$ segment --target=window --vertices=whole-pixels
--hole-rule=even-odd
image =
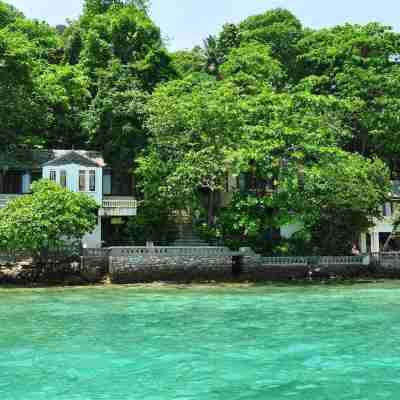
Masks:
[[[65,170],[61,170],[60,173],[60,185],[64,188],[68,187],[67,186],[67,174]]]
[[[383,205],[383,216],[387,217],[391,217],[393,214],[393,203],[389,202],[388,202]]]
[[[79,173],[79,191],[81,192],[85,192],[86,190],[86,171],[82,170],[80,170]]]
[[[94,170],[80,170],[79,173],[79,191],[82,192],[95,192],[96,190],[96,171]]]
[[[52,181],[56,182],[56,172],[55,170],[51,170],[49,175],[49,179]]]
[[[91,192],[95,192],[96,190],[96,171],[92,170],[90,170],[89,173],[89,191]]]

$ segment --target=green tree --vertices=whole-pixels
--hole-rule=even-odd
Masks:
[[[2,1],[0,1],[0,29],[1,29],[14,22],[19,18],[23,18],[23,14],[20,12],[14,7]]]
[[[170,64],[170,58],[163,44],[159,28],[152,22],[146,12],[129,3],[121,4],[108,7],[101,13],[85,12],[79,20],[71,25],[66,31],[64,38],[66,53],[65,59],[73,63],[80,63],[87,71],[92,81],[92,91],[96,92],[99,77],[116,62],[129,66],[132,76],[141,82],[142,86],[150,90],[158,83],[167,80],[174,74]]]
[[[274,199],[265,193],[261,195],[254,192],[239,192],[235,193],[230,204],[221,210],[214,230],[210,233],[218,238],[223,238],[226,245],[237,250],[241,247],[250,247],[259,254],[271,255],[277,242],[270,234],[279,229],[276,214]]]
[[[241,40],[240,32],[238,28],[235,24],[225,24],[220,34],[218,35],[209,35],[203,42],[203,54],[205,58],[205,62],[204,71],[217,78],[220,79],[220,67],[226,60],[231,50],[240,46]]]
[[[176,75],[171,63],[171,59],[164,46],[159,29],[150,19],[144,7],[134,1],[87,1],[82,17],[66,29],[63,38],[65,50],[65,62],[72,64],[88,77],[91,98],[78,115],[81,119],[82,133],[77,136],[89,140],[85,145],[103,151],[107,160],[114,168],[127,170],[133,167],[135,157],[145,144],[146,132],[144,125],[144,107],[149,92],[158,84]]]
[[[1,122],[0,131],[0,148],[4,151],[11,146],[19,145],[34,142],[38,140],[38,135],[41,128],[46,127],[48,115],[45,104],[42,100],[36,83],[36,79],[39,74],[40,68],[37,59],[37,48],[23,33],[10,31],[6,28],[0,30],[0,118]]]
[[[185,80],[172,82],[157,89],[150,100],[148,126],[150,133],[150,145],[145,155],[139,159],[139,170],[146,198],[162,198],[171,211],[185,209],[193,214],[193,210],[203,211],[209,224],[212,224],[216,212],[215,201],[218,194],[225,185],[226,175],[232,161],[229,156],[238,142],[241,132],[240,94],[236,87],[230,84],[216,83],[214,79],[204,77],[198,81],[192,76]]]
[[[298,222],[302,222],[303,230],[299,233],[306,239],[303,243],[304,249],[308,254],[325,255],[337,255],[350,254],[352,243],[357,243],[360,235],[373,225],[372,218],[381,218],[381,207],[388,198],[390,190],[389,171],[381,160],[369,160],[357,155],[343,154],[339,152],[335,156],[325,157],[317,162],[303,168],[304,177],[301,187],[291,179],[285,181],[283,190],[287,203],[287,211],[293,213]]]
[[[276,93],[267,85],[257,95],[248,96],[242,103],[242,117],[245,122],[244,133],[236,147],[232,148],[231,157],[236,160],[236,174],[240,176],[245,186],[235,194],[231,203],[219,215],[216,231],[217,235],[221,235],[236,247],[241,243],[252,247],[265,254],[271,254],[277,238],[276,232],[282,226],[292,223],[298,223],[297,214],[288,198],[288,193],[301,191],[301,181],[304,168],[315,165],[322,159],[327,159],[341,151],[339,145],[346,135],[346,131],[341,125],[341,112],[334,97],[312,95],[305,93],[298,94]],[[285,182],[293,183],[286,187]]]
[[[146,144],[146,130],[144,125],[145,111],[148,95],[137,81],[131,78],[130,69],[115,62],[112,69],[104,74],[100,81],[99,90],[83,117],[82,123],[89,137],[90,147],[102,151],[107,162],[112,165],[114,169],[125,171],[133,167],[134,159]]]
[[[159,245],[163,246],[174,241],[177,237],[177,224],[173,214],[170,211],[161,201],[157,202],[153,198],[149,201],[145,199],[140,202],[140,210],[135,218],[129,219],[125,233],[127,238],[135,242],[136,245],[146,245],[147,242],[151,241]]]
[[[259,43],[253,42],[254,43],[245,44],[231,51],[225,62],[220,68],[221,76],[225,79],[231,79],[248,94],[256,94],[265,86],[275,89],[279,89],[283,87],[286,75],[283,70],[282,66],[278,61],[271,57],[269,47]]]
[[[176,72],[179,79],[184,79],[188,75],[195,73],[200,73],[205,71],[206,59],[204,53],[200,47],[196,47],[192,50],[185,50],[177,51],[171,54],[171,66]]]
[[[386,160],[389,164],[398,158],[400,149],[396,138],[399,134],[399,121],[397,117],[400,105],[399,96],[400,90],[399,81],[400,66],[392,56],[400,53],[400,35],[388,27],[375,23],[363,26],[347,24],[330,29],[324,29],[311,33],[298,43],[300,55],[299,62],[304,78],[298,87],[301,92],[305,89],[317,94],[332,95],[340,99],[347,111],[344,116],[344,121],[351,130],[352,134],[344,148],[353,152],[358,152],[367,156],[378,156]]]
[[[206,58],[206,72],[215,77],[220,78],[219,68],[222,64],[224,60],[223,55],[220,50],[218,42],[218,38],[216,36],[210,35],[203,42],[204,49],[204,53]]]
[[[94,230],[97,222],[97,205],[94,199],[84,194],[71,192],[50,181],[43,180],[33,183],[32,188],[32,194],[19,197],[0,211],[0,247],[7,250],[30,252],[38,263],[42,265],[47,263],[50,252],[62,250],[69,246],[70,250],[88,233]]]
[[[21,17],[6,26],[10,32],[23,33],[30,42],[35,46],[36,50],[35,59],[53,64],[58,64],[62,59],[62,46],[61,38],[57,30],[45,22],[41,22],[36,20],[32,20],[22,17]]]
[[[239,28],[237,25],[230,23],[224,24],[221,32],[218,37],[218,45],[219,51],[224,61],[225,61],[232,49],[238,48],[242,43],[241,33]]]
[[[131,6],[136,7],[143,10],[147,10],[149,5],[148,4],[148,0],[85,0],[84,7],[85,12],[89,14],[99,14],[107,12],[111,7],[115,7],[128,5]]]
[[[246,43],[250,41],[257,41],[263,44],[270,46],[272,50],[272,56],[281,62],[285,69],[289,73],[288,77],[291,79],[295,78],[297,69],[296,62],[296,58],[298,54],[297,45],[299,41],[304,35],[303,29],[300,21],[288,10],[278,8],[265,13],[249,17],[239,24],[239,29],[241,37],[242,43]]]
[[[89,80],[85,74],[79,66],[73,66],[68,65],[53,65],[48,67],[37,79],[37,85],[48,112],[47,129],[43,129],[41,136],[42,143],[48,148],[86,148],[89,143],[89,136],[82,130],[82,114],[87,111],[91,98]]]
[[[0,131],[0,147],[5,148],[12,146],[29,145],[47,145],[46,137],[51,128],[55,110],[51,110],[48,101],[49,97],[55,98],[55,93],[45,92],[43,83],[50,69],[56,68],[55,65],[60,62],[62,57],[61,47],[61,41],[57,31],[45,23],[27,19],[20,13],[6,7],[0,2],[0,13],[4,18],[4,25],[0,30],[0,58],[1,62],[0,77],[0,113],[2,124]],[[3,11],[8,9],[8,13]]]

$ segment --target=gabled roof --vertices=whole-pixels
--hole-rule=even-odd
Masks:
[[[20,148],[10,152],[0,152],[0,169],[19,170],[39,170],[45,165],[53,161],[59,160],[60,162],[63,157],[72,152],[84,158],[84,162],[81,157],[78,162],[78,157],[74,156],[73,159],[82,165],[88,165],[96,167],[105,167],[105,163],[101,153],[95,151],[79,150],[55,150],[29,149]]]
[[[102,167],[101,163],[92,158],[89,158],[87,152],[81,152],[73,150],[65,152],[58,151],[55,158],[47,162],[42,165],[44,167],[48,167],[52,166],[53,167],[65,165],[70,164],[75,164],[87,167]]]

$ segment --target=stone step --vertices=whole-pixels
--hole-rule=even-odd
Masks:
[[[178,241],[173,242],[171,246],[174,247],[210,247],[210,244],[206,243],[207,242],[188,241],[180,240],[176,240]]]
[[[184,235],[180,235],[180,237],[172,243],[172,246],[179,247],[205,247],[210,246],[208,243],[200,238],[192,232],[189,236],[189,234]]]
[[[20,195],[0,195],[0,208],[5,208],[8,203],[9,202],[17,198]]]
[[[196,231],[195,227],[191,224],[184,224],[180,226],[180,231],[178,239],[173,242],[170,246],[177,247],[211,247],[215,245],[215,243],[210,243],[200,238]]]

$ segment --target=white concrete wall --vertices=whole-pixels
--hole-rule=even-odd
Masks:
[[[89,171],[94,170],[96,173],[96,191],[92,192],[86,191],[80,193],[85,193],[93,197],[97,201],[98,205],[102,204],[103,183],[103,179],[102,168],[93,168],[83,167],[79,165],[75,164],[70,164],[61,166],[53,167],[43,167],[43,178],[48,179],[50,178],[50,171],[56,171],[56,182],[60,184],[60,171],[65,170],[67,174],[67,187],[70,191],[75,192],[79,192],[79,171],[82,170]],[[87,181],[89,178],[89,172],[87,172]]]
[[[83,240],[82,241],[82,245],[87,248],[101,248],[102,243],[101,242],[102,236],[101,217],[98,217],[98,222],[96,227],[94,231],[84,236]]]

